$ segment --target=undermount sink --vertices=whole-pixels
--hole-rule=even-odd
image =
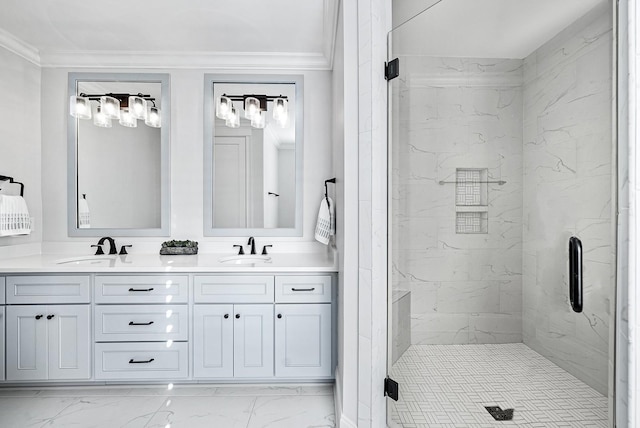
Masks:
[[[219,259],[219,262],[225,264],[250,265],[261,263],[271,263],[272,260],[270,256],[254,255],[244,255],[240,256],[235,256],[223,257]]]
[[[75,257],[63,259],[56,260],[54,264],[63,265],[91,266],[111,266],[115,264],[116,256],[81,256],[79,257]]]

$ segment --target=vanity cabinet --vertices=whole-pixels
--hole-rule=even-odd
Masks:
[[[273,304],[262,304],[208,305],[196,305],[194,309],[194,377],[200,377],[223,378],[227,377],[246,378],[264,378],[273,376],[274,353]]]
[[[73,380],[90,378],[90,314],[89,305],[16,305],[6,307],[7,323],[7,347],[6,376],[7,380]]]
[[[61,275],[59,276],[9,276],[5,277],[6,287],[6,379],[10,381],[35,380],[76,380],[91,378],[90,361],[91,332],[89,275]]]
[[[179,379],[188,377],[188,342],[189,334],[188,275],[95,275],[96,304],[94,309],[95,329],[94,333],[95,347],[95,379]]]

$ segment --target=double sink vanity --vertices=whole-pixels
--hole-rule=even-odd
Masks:
[[[336,362],[335,325],[336,264],[332,256],[326,253],[275,253],[267,256],[219,254],[210,253],[187,256],[163,256],[151,254],[107,255],[67,257],[59,255],[40,255],[0,260],[0,312],[4,337],[0,337],[1,356],[7,356],[0,366],[3,384],[163,382],[284,382],[331,381]]]

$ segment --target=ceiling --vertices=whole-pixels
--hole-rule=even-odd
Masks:
[[[272,0],[268,1],[248,0],[146,0],[101,2],[102,6],[92,0],[2,0],[2,12],[0,16],[0,44],[44,66],[97,64],[114,65],[119,61],[121,65],[141,67],[173,66],[229,67],[300,68],[330,68],[337,20],[337,0]]]
[[[394,55],[416,55],[487,58],[524,58],[556,35],[562,30],[595,7],[613,7],[610,0],[441,0],[397,0],[393,2],[394,30],[392,35],[394,46]]]

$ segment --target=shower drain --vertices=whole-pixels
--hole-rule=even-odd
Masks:
[[[514,409],[507,409],[503,410],[497,406],[485,406],[485,408],[496,421],[509,421],[513,419]]]

